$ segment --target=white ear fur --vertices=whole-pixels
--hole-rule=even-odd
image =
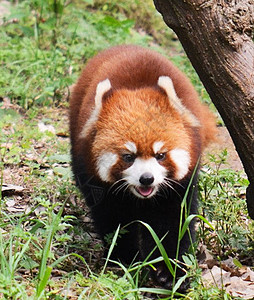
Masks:
[[[173,107],[176,110],[194,127],[199,127],[200,123],[196,117],[183,105],[181,100],[177,95],[172,81],[170,77],[166,76],[160,76],[158,79],[158,84],[166,93],[169,99],[170,103]]]
[[[93,126],[97,121],[102,107],[102,99],[104,94],[111,89],[111,84],[108,78],[103,81],[99,82],[96,89],[95,100],[95,107],[86,123],[84,125],[81,132],[79,137],[81,138],[85,138],[89,133]]]
[[[174,107],[178,110],[177,105],[181,107],[182,105],[181,101],[177,96],[174,87],[173,83],[170,77],[166,76],[160,76],[158,79],[158,85],[165,90],[166,93],[169,99],[172,103]]]
[[[99,82],[96,89],[95,102],[95,108],[98,110],[100,110],[102,106],[102,99],[104,94],[111,89],[111,84],[109,79],[105,79],[104,81]]]

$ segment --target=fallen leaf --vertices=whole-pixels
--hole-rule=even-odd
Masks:
[[[254,285],[254,271],[253,271],[248,267],[247,266],[246,273],[245,272],[242,276],[243,280],[247,281],[251,281]]]
[[[243,299],[254,299],[254,272],[249,267],[243,266],[241,268],[237,268],[235,264],[235,259],[229,257],[229,259],[216,263],[215,260],[209,260],[201,264],[203,271],[203,282],[206,287],[211,286],[217,286],[215,287],[226,289],[227,293],[235,297],[240,297]],[[205,269],[205,265],[207,266]]]
[[[7,199],[5,203],[6,203],[6,207],[7,211],[14,213],[24,212],[27,208],[27,205],[25,204],[20,204],[20,201],[18,201],[22,198],[21,197],[17,197],[17,199]]]
[[[200,244],[199,247],[197,257],[199,261],[201,264],[207,261],[208,260],[212,260],[213,258],[213,256],[207,248],[207,246],[202,244]]]
[[[8,195],[18,193],[22,193],[24,189],[24,187],[11,184],[9,184],[3,183],[2,186],[2,195],[4,195],[4,196],[8,194]]]
[[[240,297],[244,299],[253,299],[254,297],[254,283],[247,282],[242,280],[241,278],[234,276],[235,277],[231,277],[231,284],[226,287],[226,291],[233,296],[238,297]]]
[[[204,285],[207,286],[214,285],[218,287],[221,287],[227,283],[230,276],[230,272],[227,272],[217,266],[213,266],[212,269],[210,269],[206,270],[203,274]]]
[[[39,122],[38,125],[39,130],[42,132],[43,132],[47,131],[52,133],[55,134],[55,128],[51,125],[46,125],[42,122]]]
[[[63,138],[67,137],[65,138],[69,137],[69,133],[67,132],[57,132],[56,135],[60,137],[65,137]]]
[[[8,199],[6,202],[6,206],[9,207],[13,207],[15,205],[16,201],[13,199]]]

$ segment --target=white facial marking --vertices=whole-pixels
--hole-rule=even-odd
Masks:
[[[157,83],[160,87],[164,89],[168,97],[170,102],[174,109],[176,109],[189,123],[194,127],[200,127],[200,123],[196,116],[183,105],[181,100],[177,95],[172,81],[170,77],[166,76],[160,76]]]
[[[147,197],[152,197],[157,191],[159,186],[163,181],[167,173],[167,171],[164,167],[159,164],[155,158],[144,159],[140,158],[136,158],[134,162],[131,167],[130,167],[123,172],[123,179],[125,179],[131,187],[131,191],[138,197],[143,198],[145,198],[136,191],[135,187],[139,187],[141,185],[139,181],[140,177],[145,173],[150,173],[153,175],[154,179],[153,184],[152,182],[151,186],[154,187],[153,192]]]
[[[157,154],[161,149],[164,145],[165,144],[161,141],[157,141],[159,142],[155,142],[153,145],[153,148],[154,154]]]
[[[170,156],[176,165],[177,168],[175,177],[176,177],[177,180],[181,180],[188,173],[190,164],[190,155],[187,151],[182,149],[177,148],[170,151]]]
[[[102,181],[109,182],[110,182],[110,171],[117,161],[118,157],[115,153],[109,152],[105,152],[99,157],[96,163],[97,165],[97,170],[99,175],[102,180]]]
[[[132,153],[136,154],[137,152],[137,148],[135,143],[130,141],[128,141],[124,146]]]
[[[91,129],[98,119],[102,106],[102,99],[104,94],[111,89],[111,84],[108,78],[98,84],[96,89],[95,102],[95,107],[91,114],[89,118],[83,127],[83,128],[79,136],[81,138],[85,138],[89,133]]]

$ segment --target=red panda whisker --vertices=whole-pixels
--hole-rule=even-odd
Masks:
[[[120,185],[115,188],[112,192],[112,193],[117,195],[122,189],[126,187],[127,189],[129,185],[126,181],[124,182]]]
[[[161,191],[161,195],[163,192],[163,194],[166,198],[169,197],[170,194],[168,189],[166,188],[161,184],[160,187],[161,187],[158,192],[159,195]]]
[[[112,194],[116,194],[115,195],[119,194],[119,192],[123,189],[124,189],[122,193],[123,198],[125,194],[128,189],[131,185],[127,183],[129,182],[124,181],[126,182],[124,182],[113,191],[112,190]]]
[[[172,189],[174,189],[172,185],[172,182],[166,178],[164,178],[164,180],[161,184],[161,185],[169,187]]]
[[[170,183],[173,183],[183,188],[184,188],[182,184],[179,182],[173,179],[169,178],[165,178],[164,180]]]
[[[123,181],[124,183],[125,180],[121,178],[121,179],[118,180],[112,184],[109,188],[108,192],[110,192],[115,186],[116,185],[120,182]]]
[[[169,184],[165,182],[164,182],[160,184],[160,188],[161,186],[162,190],[166,190],[168,193],[168,188],[171,188],[169,189],[174,190],[172,186]]]
[[[125,189],[124,188],[123,193],[124,195],[129,188],[130,186],[130,184],[127,183]]]
[[[166,186],[173,190],[174,192],[178,193],[171,183],[171,182],[166,181],[164,182],[165,186]]]
[[[177,191],[173,186],[169,180],[168,177],[166,181],[165,179],[161,184],[162,187],[168,187],[172,190],[178,195],[180,196],[180,195]]]
[[[112,194],[116,194],[127,184],[124,183],[118,186],[113,189],[111,189],[112,193]]]
[[[117,189],[113,192],[113,193],[117,195],[118,193],[119,195],[119,193],[123,188],[124,190],[123,191],[123,195],[128,187],[128,185],[126,184],[124,184],[122,185]]]

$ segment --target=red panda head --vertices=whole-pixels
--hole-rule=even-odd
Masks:
[[[191,138],[188,128],[199,126],[199,121],[182,103],[176,94],[171,79],[166,76],[160,76],[156,88],[148,87],[135,90],[122,89],[112,90],[110,81],[106,79],[98,84],[95,97],[95,107],[90,117],[83,128],[80,137],[85,139],[94,128],[95,136],[92,142],[92,153],[94,170],[102,181],[113,184],[118,182],[123,184],[119,188],[128,189],[138,198],[149,198],[155,195],[161,187],[170,186],[173,182],[181,180],[189,173],[192,163],[191,152]]]

